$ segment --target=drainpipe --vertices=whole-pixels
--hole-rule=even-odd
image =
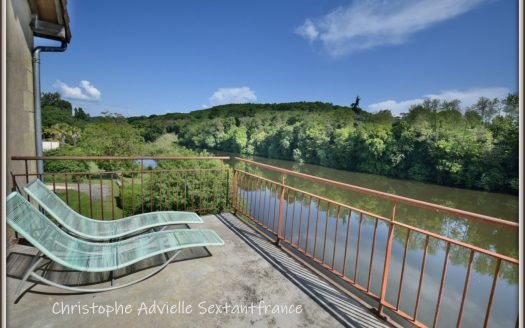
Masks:
[[[33,49],[33,76],[34,98],[35,120],[35,132],[36,154],[38,156],[43,156],[42,135],[41,103],[40,76],[40,52],[62,52],[66,50],[67,46],[67,42],[62,42],[61,46],[57,47],[45,46],[39,46]],[[42,160],[37,160],[37,174],[41,174],[44,172]],[[43,179],[43,176],[40,177]]]

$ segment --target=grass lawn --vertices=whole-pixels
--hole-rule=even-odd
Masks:
[[[91,215],[90,199],[88,194],[81,192],[80,193],[74,190],[69,190],[68,193],[69,206],[74,210],[86,216],[94,219],[98,219],[111,220],[113,217],[113,210],[114,212],[114,218],[118,219],[122,217],[122,210],[118,208],[115,199],[111,199],[111,197],[105,197],[103,202],[100,200],[92,200],[92,210],[93,215]],[[66,201],[66,194],[65,190],[57,190],[57,194],[62,200]],[[80,198],[80,211],[79,208],[79,196]],[[112,203],[114,208],[112,211]]]

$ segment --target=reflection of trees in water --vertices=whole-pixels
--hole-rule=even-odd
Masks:
[[[442,186],[431,184],[408,180],[396,179],[370,174],[339,170],[307,164],[300,164],[293,162],[257,157],[254,160],[264,163],[300,172],[377,190],[394,194],[401,194],[406,197],[424,200],[429,202],[473,212],[477,212],[481,211],[485,214],[490,216],[501,217],[508,220],[517,221],[518,213],[518,198],[504,194],[499,194]],[[265,170],[264,174],[273,175],[279,177],[275,173]],[[291,183],[294,179],[303,180],[299,178],[289,177]]]
[[[482,248],[515,258],[518,256],[517,241],[518,236],[516,232],[490,224],[486,224],[467,219],[458,218],[398,203],[396,210],[396,220],[421,229],[429,231]],[[389,218],[392,210],[392,203],[373,196],[364,196],[356,192],[336,188],[295,177],[286,176],[286,184],[330,199],[360,209]],[[485,275],[493,276],[497,259],[483,254],[476,253],[472,265],[473,270]],[[455,265],[468,266],[470,250],[457,246],[452,246],[449,256],[449,262]],[[516,284],[518,277],[518,269],[516,265],[506,265],[504,261],[500,270],[500,276],[512,284]],[[258,167],[246,166],[242,162],[238,167],[251,173],[271,179],[279,182],[281,175],[275,172],[269,172]],[[415,251],[422,251],[425,243],[424,235],[413,231],[410,236],[409,249]],[[431,237],[428,244],[428,254],[434,254],[444,253],[447,242]],[[242,186],[248,191],[257,191],[265,186],[255,183],[255,179],[248,178]],[[404,246],[407,228],[397,227],[394,230],[394,238]],[[315,208],[319,205],[323,221],[327,208],[326,200],[320,202],[313,196],[311,206]],[[310,201],[310,196],[297,193],[296,203],[300,204],[302,199],[303,207],[307,208]],[[338,211],[337,206],[331,204],[329,216],[334,221]],[[295,191],[286,191],[285,196],[285,201],[293,202]],[[375,219],[364,219],[362,225],[371,225],[375,224]],[[345,225],[348,217],[341,212],[339,217]],[[272,185],[272,197],[280,197]]]
[[[402,204],[398,204],[396,210],[396,220],[404,223],[436,233],[480,247],[492,250],[508,256],[517,256],[517,245],[518,237],[517,233],[505,228],[472,220],[457,218]],[[317,195],[324,196],[332,200],[386,217],[391,216],[392,203],[373,196],[365,196],[357,192],[337,188],[295,177],[286,176],[286,184],[312,193]],[[280,181],[281,174],[256,167],[244,165],[244,163],[239,163],[241,168],[247,168],[250,173],[266,177],[276,181]]]
[[[493,277],[496,266],[497,258],[488,255],[475,252],[472,264],[472,269],[481,274]],[[470,250],[466,248],[452,244],[448,260],[451,264],[464,267],[468,266],[470,255]],[[510,284],[518,284],[518,266],[508,263],[502,262],[502,265],[500,269],[499,276],[504,279]],[[439,255],[444,258],[446,243],[445,241],[430,237],[429,240],[427,249],[429,254]],[[418,250],[422,251],[424,249],[425,239],[424,235],[422,234],[411,232],[409,240],[409,249],[417,251]],[[403,248],[407,229],[397,228],[394,231],[395,238],[402,241]]]

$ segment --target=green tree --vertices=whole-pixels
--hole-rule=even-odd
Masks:
[[[70,111],[65,110],[57,107],[47,106],[42,109],[42,128],[50,127],[54,125],[59,123],[71,125],[74,123],[73,118]]]
[[[62,146],[67,143],[72,145],[76,145],[77,141],[81,134],[80,129],[74,126],[64,123],[57,123],[50,127],[44,128],[43,131],[44,138],[49,139],[55,140],[59,141]]]
[[[497,112],[497,110],[498,100],[496,99],[491,100],[485,97],[480,97],[476,103],[472,106],[472,110],[476,111],[481,117],[482,122],[486,124],[489,123]]]
[[[131,126],[124,117],[118,114],[110,113],[106,112],[104,120],[102,122],[86,126],[80,146],[90,155],[97,156],[137,156],[142,154],[144,140],[139,131]],[[100,161],[96,163],[100,168],[105,170],[128,169],[137,166],[133,161]]]
[[[389,110],[372,113],[326,103],[304,102],[277,104],[236,104],[224,105],[177,116],[170,114],[146,117],[128,118],[133,125],[141,129],[151,123],[167,121],[165,130],[176,133],[177,142],[186,147],[211,149],[277,158],[338,168],[366,172],[447,185],[515,193],[518,179],[517,162],[517,125],[510,122],[517,122],[517,96],[510,95],[503,100],[482,98],[462,114],[459,100],[427,99],[399,117],[394,117]],[[515,165],[506,165],[507,161]]]
[[[49,107],[53,107],[61,109],[66,112],[68,112],[71,116],[72,110],[72,105],[69,101],[63,100],[58,92],[50,93],[45,93],[45,92],[41,94],[41,108]]]
[[[88,172],[89,170],[89,162],[85,161],[61,160],[53,160],[49,161],[44,161],[44,171],[48,173],[70,173],[77,172],[75,173]],[[52,157],[69,156],[85,156],[86,154],[81,148],[68,145],[64,145],[56,149],[50,150],[45,152],[44,155]],[[82,181],[85,176],[80,174],[70,175],[73,181],[78,182]]]
[[[73,116],[75,120],[84,121],[88,121],[90,116],[90,115],[83,110],[83,108],[79,107],[78,108],[74,108],[74,114]]]
[[[518,122],[519,114],[519,99],[517,94],[508,94],[506,98],[502,100],[503,107],[503,111],[514,120]]]

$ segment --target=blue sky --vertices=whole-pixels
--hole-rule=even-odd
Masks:
[[[41,63],[43,92],[58,91],[75,105],[83,107],[93,116],[105,111],[116,112],[127,116],[185,112],[224,103],[239,102],[258,102],[323,101],[343,105],[350,105],[357,94],[361,97],[361,107],[371,111],[387,108],[398,114],[425,98],[459,99],[467,106],[480,96],[501,97],[518,89],[518,0],[371,0],[365,1],[283,0],[250,1],[236,0],[150,1],[89,1],[69,0],[69,8],[73,38],[65,53],[43,53]]]

